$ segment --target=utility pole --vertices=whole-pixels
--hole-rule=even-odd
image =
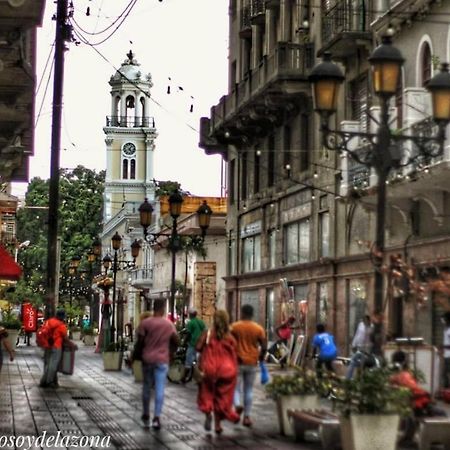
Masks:
[[[58,248],[57,248],[58,236],[59,181],[61,125],[63,90],[64,64],[65,41],[70,39],[70,28],[67,22],[67,18],[68,0],[57,0],[56,28],[55,43],[55,65],[53,95],[51,149],[49,193],[48,230],[47,261],[46,310],[45,312],[46,318],[51,317],[55,312],[55,304],[57,296],[58,264]]]

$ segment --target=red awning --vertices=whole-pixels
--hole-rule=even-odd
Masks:
[[[14,280],[18,280],[22,274],[22,270],[20,266],[16,263],[10,253],[4,249],[4,247],[0,245],[0,279]]]

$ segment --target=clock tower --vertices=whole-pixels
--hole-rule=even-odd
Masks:
[[[149,115],[150,109],[150,91],[152,84],[151,74],[143,74],[134,54],[130,51],[121,66],[109,81],[111,88],[111,115],[106,118],[106,125],[103,129],[106,136],[107,163],[104,196],[104,211],[103,218],[105,225],[124,208],[126,213],[137,213],[138,206],[147,198],[152,203],[154,199],[153,164],[154,142],[157,135],[155,127],[154,118]]]

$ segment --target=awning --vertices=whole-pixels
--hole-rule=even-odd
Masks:
[[[22,270],[20,266],[15,262],[13,258],[8,251],[6,251],[4,247],[0,245],[0,279],[14,280],[18,280],[22,274]]]

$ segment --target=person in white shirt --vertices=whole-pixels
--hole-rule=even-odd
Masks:
[[[347,371],[346,378],[350,380],[353,376],[354,369],[363,365],[366,359],[371,353],[373,344],[372,342],[373,326],[369,315],[365,315],[363,319],[359,323],[352,342],[352,347],[353,355],[351,359],[349,367]]]
[[[444,321],[445,326],[443,334],[443,349],[444,367],[443,388],[450,388],[449,376],[450,378],[450,312],[446,312],[442,317],[443,323]]]

